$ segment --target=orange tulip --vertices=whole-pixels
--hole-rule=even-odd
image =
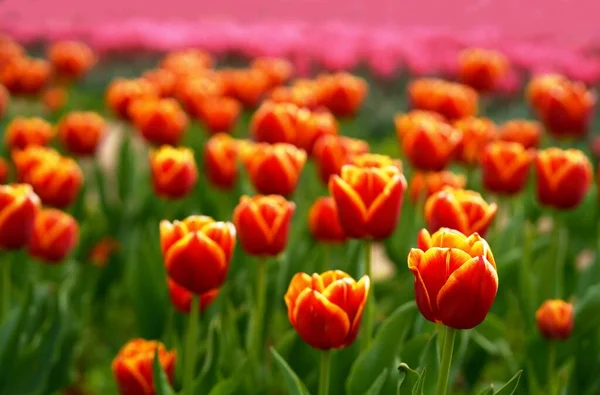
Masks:
[[[527,149],[518,143],[511,143],[499,141],[490,143],[484,150],[481,161],[484,188],[490,191],[495,192],[500,194],[513,195],[521,191],[525,186],[528,180],[530,166],[534,157],[534,151],[531,149]]]
[[[404,192],[406,188],[406,180],[404,176],[396,166],[390,165],[379,167],[366,167],[362,168],[355,165],[346,165],[342,167],[341,176],[335,175],[330,178],[329,189],[338,209],[340,222],[347,235],[352,238],[372,238],[381,239],[389,237],[393,232],[397,224],[400,214]]]
[[[231,93],[233,97],[240,101],[246,108],[255,108],[263,94],[269,89],[270,79],[269,75],[265,71],[258,69],[246,69],[244,70],[237,70],[230,72],[227,76],[227,81],[228,89]]]
[[[569,338],[573,330],[574,324],[574,313],[572,304],[559,299],[545,301],[536,312],[536,319],[538,328],[543,337],[549,340],[565,340]]]
[[[192,191],[198,179],[198,175],[193,151],[188,148],[176,148],[164,145],[150,153],[150,165],[154,189],[157,195],[170,199],[178,199],[183,197]]]
[[[540,144],[542,130],[541,126],[537,121],[521,120],[510,120],[503,124],[499,132],[498,137],[499,140],[503,141],[519,143],[526,148],[537,148]]]
[[[466,177],[462,175],[458,175],[450,171],[430,172],[424,172],[418,171],[411,177],[409,184],[409,195],[412,201],[416,203],[421,199],[426,199],[432,195],[448,186],[454,188],[461,189],[466,186]]]
[[[268,76],[269,82],[269,87],[274,87],[282,85],[290,79],[294,72],[294,67],[291,62],[283,58],[261,57],[254,60],[251,64],[251,68],[262,70]]]
[[[317,83],[319,87],[321,104],[328,108],[335,116],[342,117],[347,117],[354,116],[360,109],[367,94],[368,86],[365,80],[361,78],[345,72],[341,72],[335,74],[322,76],[317,79]]]
[[[39,117],[26,118],[22,117],[16,117],[7,125],[4,138],[5,144],[9,150],[22,149],[32,146],[45,146],[49,144],[54,134],[50,123]]]
[[[35,220],[33,233],[29,243],[29,254],[51,264],[58,263],[62,261],[71,252],[78,242],[79,236],[79,227],[75,218],[68,214],[56,209],[43,209],[37,215]]]
[[[585,196],[591,184],[593,176],[592,166],[588,158],[582,151],[574,149],[563,150],[553,147],[538,152],[535,163],[536,169],[537,198],[541,204],[564,210],[573,209],[581,203]]]
[[[454,83],[438,79],[431,79],[425,78],[416,80],[410,83],[409,88],[409,97],[413,108],[418,109],[435,112],[440,114],[449,120],[453,120],[476,115],[478,106],[478,96],[476,91],[470,87],[462,84]]]
[[[296,187],[302,170],[306,161],[306,153],[292,145],[286,144],[271,144],[257,143],[252,146],[242,155],[242,159],[249,175],[250,181],[257,192],[261,194],[276,194],[284,196],[288,196],[292,194]]]
[[[397,168],[401,173],[403,169],[402,162],[398,159],[392,158],[386,155],[370,153],[364,153],[355,155],[350,158],[349,164],[354,165],[360,168],[380,168],[393,167]]]
[[[42,95],[42,101],[45,108],[51,113],[55,113],[63,109],[68,101],[69,95],[66,89],[62,87],[52,87],[45,90]]]
[[[49,148],[38,146],[31,146],[23,150],[14,150],[12,153],[12,159],[16,169],[17,179],[21,182],[29,183],[29,177],[33,169],[39,165],[51,161],[55,161],[60,159],[60,155],[56,150]]]
[[[119,352],[113,361],[111,365],[114,377],[121,395],[155,395],[156,393],[153,378],[153,366],[155,354],[158,354],[158,359],[161,366],[165,372],[170,383],[172,384],[175,372],[176,356],[175,351],[168,351],[163,344],[157,341],[149,341],[142,339],[135,339],[128,342]]]
[[[312,154],[316,143],[320,138],[326,135],[336,135],[339,133],[337,119],[328,111],[323,110],[310,112],[308,109],[302,109],[297,113],[296,124],[296,140],[294,144],[299,148],[304,149],[307,153]]]
[[[367,301],[370,285],[370,280],[368,276],[363,276],[358,282],[342,271],[336,270],[318,274],[309,275],[305,273],[297,273],[292,279],[284,298],[288,309],[288,315],[290,322],[304,341],[314,348],[325,350],[343,348],[352,344],[358,335],[363,312]]]
[[[332,175],[337,175],[341,174],[341,170],[344,165],[350,163],[351,158],[369,151],[369,146],[366,141],[339,136],[330,134],[320,137],[315,143],[313,150],[313,155],[317,164],[321,180],[324,184],[328,184],[329,180]]]
[[[199,117],[205,126],[211,134],[215,134],[225,132],[233,132],[242,109],[240,103],[235,99],[227,97],[217,96],[209,97],[202,100],[200,106],[200,112]]]
[[[338,210],[332,197],[320,197],[312,205],[309,212],[309,228],[314,239],[322,242],[331,243],[343,243],[346,239],[346,235],[339,222]]]
[[[490,142],[496,139],[497,136],[495,123],[487,118],[467,117],[454,122],[453,126],[462,133],[462,138],[458,154],[458,160],[467,165],[477,165],[480,161],[481,153]]]
[[[0,120],[3,118],[9,107],[10,103],[10,95],[6,89],[1,83],[0,85]]]
[[[237,165],[238,153],[237,141],[227,134],[221,133],[213,136],[207,141],[204,147],[204,167],[207,178],[212,185],[223,190],[230,190],[234,185],[238,176],[238,169]]]
[[[8,180],[10,171],[9,167],[9,163],[3,158],[0,158],[0,184],[5,184]]]
[[[39,93],[49,81],[51,70],[49,63],[45,60],[30,58],[22,56],[9,59],[0,69],[0,83],[4,85],[12,95],[34,95]]]
[[[394,122],[398,141],[402,142],[405,136],[415,130],[420,128],[422,123],[435,122],[444,122],[445,120],[443,116],[435,112],[420,110],[413,110],[406,113],[395,115]]]
[[[78,79],[87,73],[93,66],[96,61],[94,53],[85,43],[76,41],[62,41],[54,43],[50,48],[48,55],[56,75],[60,78],[68,81]]]
[[[498,206],[494,203],[488,204],[478,192],[460,189],[446,188],[430,196],[425,203],[425,217],[429,231],[434,232],[443,227],[454,229],[466,234],[478,233],[484,236],[491,223],[495,217]]]
[[[150,82],[160,97],[170,97],[174,96],[177,79],[176,74],[168,70],[164,69],[154,69],[145,72],[142,74],[142,78]]]
[[[121,249],[121,245],[118,240],[110,236],[106,236],[101,239],[93,246],[88,255],[90,262],[96,266],[101,268],[108,264],[109,260],[113,254],[117,253]]]
[[[27,175],[27,180],[32,186],[34,190],[39,196],[44,205],[48,205],[60,208],[65,208],[75,201],[79,193],[83,183],[83,174],[76,161],[70,158],[62,157],[54,160],[45,160],[32,168]]]
[[[185,50],[172,52],[166,55],[160,64],[161,68],[172,72],[178,75],[201,69],[211,68],[213,64],[213,60],[209,54],[201,50],[195,49],[187,49]]]
[[[162,99],[152,98],[146,98],[134,101],[130,107],[130,115],[136,128],[146,141],[154,145],[177,145],[180,141],[187,126],[188,122],[187,116],[175,99],[169,98]]]
[[[201,118],[203,111],[203,105],[204,101],[210,98],[222,96],[224,88],[223,84],[219,81],[213,78],[206,76],[190,76],[192,77],[183,78],[180,83],[175,86],[175,95],[182,104],[183,107],[190,116],[196,118]]]
[[[250,122],[250,132],[254,140],[271,144],[280,143],[294,144],[296,139],[296,120],[299,109],[296,105],[288,103],[278,103],[266,101],[259,107],[253,115]]]
[[[494,90],[507,73],[509,68],[509,63],[506,57],[501,53],[497,51],[475,48],[471,48],[465,50],[460,53],[458,63],[458,72],[460,80],[464,83],[481,92],[488,92]]]
[[[269,100],[276,103],[287,103],[295,105],[302,108],[314,109],[318,107],[320,98],[316,88],[315,87],[299,86],[294,86],[290,87],[286,86],[279,86],[270,91],[269,96]]]
[[[119,78],[112,81],[109,85],[106,91],[106,99],[108,107],[117,115],[121,118],[127,120],[131,118],[130,109],[130,105],[137,100],[144,98],[155,98],[159,95],[153,84],[145,79],[125,79]]]
[[[160,230],[161,246],[167,273],[175,282],[189,291],[199,295],[220,287],[226,278],[235,245],[236,230],[230,222],[215,222],[212,218],[205,216],[191,216],[181,221],[175,221],[171,222],[164,220],[160,222]]]
[[[26,51],[23,47],[11,38],[5,35],[0,34],[0,68],[5,64],[16,58],[20,58],[24,56]]]
[[[429,321],[442,324],[455,329],[471,329],[483,322],[493,304],[498,288],[498,279],[494,258],[487,242],[476,233],[468,237],[456,230],[443,228],[431,235],[424,229],[419,235],[419,249],[411,249],[408,258],[408,266],[415,278],[414,283],[416,303],[422,315]]]
[[[172,303],[176,310],[184,314],[189,314],[191,310],[192,299],[194,294],[178,284],[171,279],[168,279],[169,296]],[[217,297],[219,293],[219,289],[214,289],[200,295],[199,296],[199,308],[202,313],[207,309]]]
[[[35,219],[41,205],[39,197],[34,193],[30,185],[24,184],[11,184],[7,185],[0,185],[0,249],[11,250],[19,249],[26,246],[29,242],[33,231]]]
[[[105,133],[106,127],[106,122],[100,115],[94,112],[89,112],[72,112],[65,115],[58,123],[58,137],[64,147],[73,154],[82,156],[93,155],[97,148]]]
[[[402,139],[402,148],[413,166],[419,170],[434,171],[439,171],[444,169],[452,160],[458,151],[462,140],[462,134],[457,130],[451,126],[443,122],[432,119],[427,119],[423,117],[418,124],[414,123],[414,127],[408,130]]]

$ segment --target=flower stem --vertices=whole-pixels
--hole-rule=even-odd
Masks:
[[[266,262],[264,259],[260,259],[257,263],[256,295],[254,315],[252,322],[250,337],[249,351],[255,363],[259,364],[261,357],[261,352],[263,349],[263,318],[265,314],[265,305],[267,282],[266,284],[267,270]]]
[[[521,291],[522,302],[524,307],[524,314],[528,322],[533,316],[533,307],[530,303],[535,299],[532,291],[531,284],[530,270],[532,263],[531,254],[533,235],[532,225],[526,218],[524,225],[524,235],[522,251],[522,262],[518,263],[519,271],[519,280]]]
[[[331,364],[331,357],[332,351],[326,350],[321,352],[321,366],[320,375],[319,388],[318,395],[329,395],[330,372]]]
[[[548,394],[551,395],[557,395],[557,389],[555,385],[556,381],[555,380],[556,353],[556,343],[551,341],[549,344],[549,350],[547,372],[548,378],[547,376]]]
[[[456,332],[456,330],[452,328],[446,326],[445,331],[444,346],[443,344],[442,356],[439,374],[437,387],[436,391],[436,395],[446,395],[449,381],[450,371],[451,365]]]
[[[183,393],[187,395],[192,395],[195,393],[193,388],[195,367],[196,367],[197,345],[199,313],[199,295],[194,294],[192,298],[190,314],[188,318],[188,323],[185,344],[185,353],[186,357],[184,361],[183,382]]]
[[[0,313],[0,322],[4,320],[7,316],[10,310],[11,296],[11,260],[9,255],[7,255],[11,253],[5,253],[6,260],[0,264],[2,267],[1,273],[2,281],[2,301]]]
[[[323,244],[323,254],[320,273],[323,273],[329,270],[329,263],[330,259],[331,247],[329,244]]]
[[[371,279],[371,285],[364,312],[364,321],[362,331],[362,349],[364,350],[368,348],[372,338],[374,306],[374,288],[372,278],[372,241],[368,238],[365,242],[365,274]]]
[[[555,250],[554,285],[554,296],[557,298],[561,298],[563,294],[564,288],[563,280],[564,274],[564,265],[568,248],[568,235],[567,228],[563,229],[563,223],[557,212],[556,214],[555,212],[553,224],[554,228],[553,227],[554,236],[553,241],[555,244]]]

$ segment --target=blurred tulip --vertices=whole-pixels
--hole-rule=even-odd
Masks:
[[[7,112],[10,105],[10,95],[6,89],[1,83],[0,86],[0,120],[3,120],[2,119]]]
[[[559,299],[545,301],[539,308],[536,313],[536,319],[538,328],[543,337],[549,340],[565,340],[569,338],[573,330],[574,324],[574,315],[573,306],[569,303]]]
[[[156,98],[158,93],[153,84],[145,79],[129,79],[117,78],[110,83],[106,91],[106,99],[108,107],[119,117],[126,120],[130,119],[130,105],[139,99],[146,98]]]
[[[361,78],[345,72],[341,72],[335,74],[322,76],[317,79],[317,83],[319,87],[321,104],[328,108],[336,117],[350,117],[357,114],[367,94],[368,86],[365,80]]]
[[[416,169],[428,171],[439,171],[444,169],[450,163],[457,153],[462,141],[462,135],[458,130],[443,122],[432,119],[422,118],[419,123],[415,123],[411,129],[407,130],[402,139],[402,149],[412,164]]]
[[[214,96],[203,99],[200,105],[200,112],[199,117],[211,135],[224,132],[232,133],[238,120],[240,114],[242,110],[241,105],[236,99],[220,96]]]
[[[350,157],[349,164],[354,165],[360,168],[382,168],[393,167],[397,168],[401,173],[403,169],[402,162],[398,159],[391,158],[390,156],[380,154],[368,153],[363,153],[361,154],[354,155]]]
[[[121,395],[154,395],[157,393],[154,385],[153,376],[153,365],[156,353],[158,355],[158,360],[170,383],[174,380],[176,357],[175,351],[168,351],[163,344],[157,341],[149,341],[142,339],[133,339],[128,342],[119,352],[113,361],[111,366],[115,380]]]
[[[330,243],[343,243],[346,239],[346,235],[339,222],[338,210],[332,197],[319,197],[313,204],[310,209],[308,222],[309,224],[309,228],[314,239],[321,242]]]
[[[212,68],[213,60],[209,54],[201,50],[195,49],[187,49],[185,50],[172,52],[166,55],[160,63],[161,68],[172,72],[178,75],[200,69]]]
[[[180,199],[192,191],[196,184],[198,176],[193,150],[186,148],[176,148],[164,145],[150,153],[150,165],[154,189],[157,195],[170,199]]]
[[[338,209],[340,223],[347,235],[352,238],[368,238],[383,239],[389,237],[396,227],[400,214],[404,192],[406,188],[406,179],[396,166],[372,167],[358,167],[354,165],[346,165],[342,167],[341,176],[335,175],[329,179],[329,189]]]
[[[269,75],[265,71],[258,69],[246,69],[242,70],[236,70],[229,74],[227,84],[234,98],[238,100],[247,108],[255,108],[260,99],[266,92],[269,89],[270,79]]]
[[[529,176],[529,169],[534,157],[534,150],[524,148],[521,144],[499,141],[490,143],[484,150],[481,161],[482,174],[483,178],[483,185],[486,190],[500,194],[509,195],[513,195],[519,193],[526,186]]]
[[[10,184],[8,185],[0,185],[0,249],[9,250],[19,249],[25,247],[29,242],[32,235],[36,216],[39,212],[41,203],[39,198],[34,192],[30,185],[24,184]]]
[[[499,129],[498,140],[519,143],[526,148],[537,148],[540,144],[542,129],[540,124],[536,121],[522,120],[514,120],[510,120],[503,124],[500,130]]]
[[[90,262],[96,266],[102,268],[108,264],[110,258],[114,254],[121,249],[121,245],[118,240],[110,236],[106,236],[99,240],[91,249],[88,255]]]
[[[357,155],[369,152],[369,146],[367,142],[363,140],[349,138],[347,137],[332,135],[325,135],[318,139],[315,143],[313,150],[313,155],[317,164],[321,181],[327,185],[331,175],[340,175],[343,165],[350,163],[351,158]]]
[[[36,216],[33,233],[29,243],[29,254],[46,262],[53,264],[61,262],[73,249],[77,245],[79,237],[79,227],[77,221],[72,216],[57,209],[42,209]]]
[[[282,58],[260,57],[251,62],[251,68],[262,70],[268,76],[269,82],[269,87],[274,87],[282,85],[290,79],[294,72],[293,64],[289,61]]]
[[[261,194],[275,194],[285,196],[291,195],[295,190],[302,170],[306,161],[306,153],[292,145],[286,144],[273,144],[257,143],[250,147],[242,156],[242,160],[247,170],[251,182],[256,191]]]
[[[176,310],[183,314],[189,314],[191,310],[192,299],[194,294],[176,283],[176,282],[169,278],[168,283],[169,296],[172,303]],[[201,312],[204,312],[212,303],[217,297],[219,293],[219,289],[214,289],[199,295],[199,308]]]
[[[161,247],[167,272],[172,280],[192,293],[200,295],[220,287],[226,278],[235,245],[236,230],[230,222],[215,222],[212,218],[205,216],[191,216],[181,221],[170,222],[166,220],[161,221],[160,228]]]
[[[55,113],[63,109],[68,101],[69,95],[66,89],[62,87],[52,87],[45,90],[42,95],[42,101],[45,109],[52,113]]]
[[[558,209],[565,210],[573,209],[581,203],[590,187],[592,181],[593,175],[592,165],[587,157],[582,151],[574,149],[563,150],[555,147],[553,147],[538,152],[535,163],[536,169],[537,198],[541,204]]]
[[[58,131],[58,137],[64,147],[70,152],[76,155],[86,156],[94,154],[105,133],[107,125],[104,119],[98,113],[85,111],[86,112],[71,112],[65,115],[59,122],[57,127]]]
[[[292,216],[295,210],[295,204],[278,195],[265,196],[259,195],[253,197],[243,196],[234,211],[233,218],[239,237],[241,245],[245,252],[251,255],[262,256],[277,256],[286,248]]]
[[[463,189],[466,185],[466,177],[462,175],[456,174],[450,171],[430,172],[425,172],[417,171],[412,177],[409,182],[409,195],[412,201],[416,203],[421,199],[425,200],[435,193],[441,191],[446,186],[458,189]]]
[[[446,81],[438,79],[429,79],[425,78],[416,80],[410,83],[408,88],[410,100],[413,108],[423,110],[435,112],[440,114],[449,120],[453,120],[476,115],[478,106],[478,96],[475,90],[465,85]]]
[[[266,100],[254,113],[250,122],[250,132],[253,139],[259,142],[263,142],[271,144],[280,143],[294,144],[296,139],[296,120],[299,109],[296,105],[288,103],[277,103]]]
[[[419,249],[411,249],[408,258],[408,266],[415,278],[414,283],[416,303],[421,313],[427,320],[456,329],[470,329],[482,323],[487,315],[495,299],[498,287],[498,279],[494,258],[487,242],[476,233],[468,237],[456,230],[443,228],[431,235],[424,229],[419,235]]]
[[[165,98],[174,96],[177,79],[176,74],[166,69],[154,69],[146,71],[142,74],[142,78],[150,82],[154,87],[159,96]]]
[[[269,101],[276,103],[286,103],[293,104],[299,107],[304,108],[313,109],[317,108],[320,100],[316,88],[312,88],[299,86],[287,87],[289,86],[279,86],[272,90],[269,95]]]
[[[203,113],[203,102],[209,98],[218,97],[222,96],[224,88],[221,82],[203,75],[202,77],[192,77],[183,79],[175,88],[175,95],[190,116],[196,118],[200,118]]]
[[[547,75],[533,78],[527,89],[528,100],[542,122],[546,127],[551,135],[557,138],[583,138],[587,133],[590,121],[596,102],[596,95],[587,89],[583,83],[572,81],[561,75]]]
[[[96,62],[96,58],[92,50],[85,43],[77,41],[61,41],[52,44],[49,50],[48,55],[54,71],[59,78],[67,81],[79,79],[89,71]]]
[[[0,68],[5,64],[9,62],[14,59],[23,57],[25,54],[25,49],[19,44],[11,38],[5,35],[0,34]]]
[[[300,109],[297,114],[296,121],[296,137],[294,145],[304,150],[309,154],[312,154],[317,140],[326,135],[336,135],[339,133],[337,120],[335,118],[329,111],[310,111],[307,109]]]
[[[136,128],[146,141],[156,146],[165,145],[178,145],[188,124],[188,119],[185,113],[176,100],[171,98],[160,99],[154,98],[146,98],[137,100],[130,105],[130,116]]]
[[[500,81],[506,76],[509,69],[509,63],[506,57],[501,53],[497,51],[477,48],[470,48],[462,51],[459,55],[458,64],[458,72],[460,80],[464,83],[481,92],[487,92],[492,91],[498,87]]]
[[[336,270],[310,276],[305,273],[297,273],[292,279],[284,298],[286,303],[290,322],[304,341],[314,348],[325,350],[343,348],[353,344],[358,334],[364,309],[369,295],[370,281],[369,276],[364,276],[357,282],[346,273]]]
[[[420,128],[422,123],[439,122],[443,122],[445,121],[443,116],[435,112],[420,110],[413,110],[406,113],[395,115],[394,121],[397,137],[401,144],[405,136],[415,130]]]
[[[489,143],[496,139],[496,126],[491,120],[487,118],[468,117],[455,121],[453,126],[462,133],[462,138],[458,154],[458,160],[463,163],[471,166],[476,165],[480,162],[481,154]]]
[[[596,159],[596,160],[600,160],[600,134],[592,140],[590,144],[590,150],[592,154],[592,157]]]
[[[427,227],[430,232],[434,232],[441,228],[450,228],[466,234],[478,233],[484,236],[491,223],[495,217],[498,206],[494,203],[488,204],[478,192],[467,190],[446,187],[442,190],[430,196],[425,203],[425,218],[427,223]]]
[[[37,117],[28,118],[22,117],[15,117],[6,127],[4,141],[7,148],[11,151],[17,149],[23,149],[32,146],[45,146],[49,144],[54,134],[50,123],[41,118]]]
[[[77,162],[70,158],[65,157],[61,157],[55,160],[44,160],[28,172],[27,179],[44,204],[58,208],[65,208],[75,201],[80,191],[83,184],[83,174]]]
[[[10,171],[9,164],[5,159],[0,157],[0,184],[6,184],[8,180]]]
[[[45,60],[25,57],[17,57],[11,59],[0,68],[0,81],[13,96],[22,95],[34,95],[40,93],[49,80],[51,71],[49,63]]]
[[[238,166],[237,168],[238,152],[237,141],[227,134],[221,133],[209,138],[204,147],[204,167],[207,178],[212,185],[223,190],[230,190],[234,185],[238,176]]]
[[[12,159],[16,169],[17,179],[21,182],[29,183],[29,177],[33,169],[39,165],[51,161],[56,161],[60,159],[60,154],[55,150],[50,148],[38,146],[31,146],[23,150],[16,150],[12,151]]]

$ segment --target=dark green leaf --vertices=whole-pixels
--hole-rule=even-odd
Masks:
[[[282,374],[284,378],[288,391],[289,395],[310,395],[304,384],[287,363],[278,353],[272,346],[270,350],[274,358],[275,362]]]
[[[584,336],[590,331],[598,328],[600,324],[600,314],[597,313],[600,311],[600,284],[590,287],[581,299],[576,303],[574,315],[575,325],[575,336],[580,338]]]
[[[244,376],[244,372],[247,364],[245,359],[239,366],[234,374],[229,378],[225,380],[220,382],[210,390],[209,395],[232,395],[238,393],[238,389],[241,383]]]
[[[20,310],[16,312],[6,320],[6,321],[0,328],[0,366],[5,367],[10,365],[12,360],[17,353],[19,345],[19,337],[26,322],[27,314],[31,304],[33,293],[31,287],[28,287],[26,291],[26,296]],[[6,378],[6,374],[8,373],[8,369],[0,369],[0,389]]]
[[[388,371],[388,369],[384,369],[375,380],[371,386],[365,393],[364,395],[379,395],[385,383],[387,377]]]
[[[502,387],[497,391],[493,394],[496,395],[512,395],[515,393],[519,383],[522,373],[522,371],[519,371]]]
[[[397,391],[397,395],[412,394],[412,389],[414,388],[420,377],[420,373],[410,368],[406,363],[402,363],[398,368],[400,379],[398,380]]]
[[[153,378],[155,386],[156,391],[156,395],[175,395],[175,393],[171,387],[169,381],[165,372],[159,361],[158,352],[155,352],[153,364]]]

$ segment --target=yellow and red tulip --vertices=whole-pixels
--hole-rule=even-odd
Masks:
[[[409,196],[413,202],[417,202],[421,199],[425,199],[447,187],[461,189],[466,186],[466,178],[464,175],[456,174],[450,171],[430,172],[425,172],[417,171],[412,177],[409,182]]]
[[[558,299],[546,300],[539,308],[536,313],[536,319],[538,328],[543,337],[549,340],[564,340],[569,338],[573,330],[574,324],[574,313],[573,306],[568,302]]]
[[[458,72],[461,82],[481,92],[486,92],[493,91],[508,72],[509,67],[509,63],[506,57],[501,53],[497,51],[477,48],[470,48],[463,51],[459,54],[458,67]]]
[[[311,233],[314,239],[321,242],[330,243],[343,243],[346,239],[346,235],[340,224],[338,212],[335,202],[332,197],[319,197],[310,208],[308,222]]]
[[[481,159],[481,165],[483,181],[483,185],[486,190],[500,194],[509,195],[513,195],[522,191],[528,181],[531,164],[534,158],[534,151],[531,149],[526,149],[520,144],[500,141],[496,141],[487,145],[483,152]]]
[[[40,209],[41,203],[39,198],[34,192],[30,185],[24,184],[10,184],[8,185],[0,185],[0,249],[9,250],[19,249],[25,247],[29,242],[33,232],[35,219]]]
[[[204,167],[208,181],[214,186],[223,190],[230,190],[234,185],[238,176],[238,142],[228,134],[220,133],[209,138],[204,147]]]
[[[329,180],[332,175],[339,175],[343,166],[350,163],[352,157],[369,152],[369,146],[367,141],[334,135],[325,135],[318,139],[315,143],[313,151],[313,155],[317,165],[321,181],[325,184],[328,184]]]
[[[82,156],[93,155],[96,151],[105,133],[107,125],[105,120],[98,114],[94,112],[89,112],[72,112],[64,116],[58,123],[58,137],[64,147],[73,154]]]
[[[454,120],[476,115],[478,110],[478,95],[476,91],[470,87],[462,84],[450,82],[439,79],[423,78],[411,82],[409,86],[409,96],[412,107],[416,109],[434,112],[438,113],[448,120]]]
[[[4,142],[7,148],[11,151],[17,149],[24,149],[30,146],[47,146],[50,142],[54,134],[51,124],[43,119],[38,117],[27,118],[23,117],[15,117],[6,127],[4,138]]]
[[[455,121],[453,126],[462,133],[462,138],[458,154],[458,160],[463,163],[470,166],[477,165],[480,161],[481,153],[490,142],[496,139],[496,126],[490,119],[473,117],[468,117]]]
[[[79,237],[79,227],[75,218],[68,214],[57,209],[43,209],[37,215],[35,220],[33,232],[29,244],[28,251],[31,256],[38,258],[45,262],[52,264],[58,263],[65,259],[77,244]]]
[[[145,79],[125,79],[119,78],[112,81],[109,85],[106,91],[106,101],[108,106],[116,115],[125,120],[129,120],[131,116],[130,111],[130,105],[137,100],[148,98],[158,98],[158,93],[153,84]]]
[[[0,68],[0,82],[13,96],[26,95],[35,95],[41,92],[49,81],[51,74],[51,68],[48,61],[41,59],[30,58],[25,56],[19,56],[8,59]]]
[[[165,145],[150,153],[150,164],[154,189],[157,195],[171,199],[178,199],[183,197],[192,191],[198,179],[198,174],[193,152],[190,148],[177,148]]]
[[[526,148],[537,148],[540,144],[542,133],[542,129],[539,122],[527,120],[515,120],[517,119],[505,122],[500,129],[498,135],[498,139],[502,141],[519,143]]]
[[[429,117],[419,116],[420,120],[413,123],[411,127],[402,138],[402,147],[404,152],[413,166],[419,170],[430,171],[439,171],[444,169],[454,158],[458,152],[462,139],[462,134],[456,129],[444,122]]]
[[[48,56],[55,74],[59,79],[66,82],[78,79],[85,75],[93,66],[96,62],[96,58],[92,50],[85,43],[77,41],[61,41],[52,44],[49,49]]]
[[[171,98],[143,98],[131,103],[129,110],[129,114],[136,128],[146,141],[154,145],[178,145],[188,124],[187,115],[176,100]]]

